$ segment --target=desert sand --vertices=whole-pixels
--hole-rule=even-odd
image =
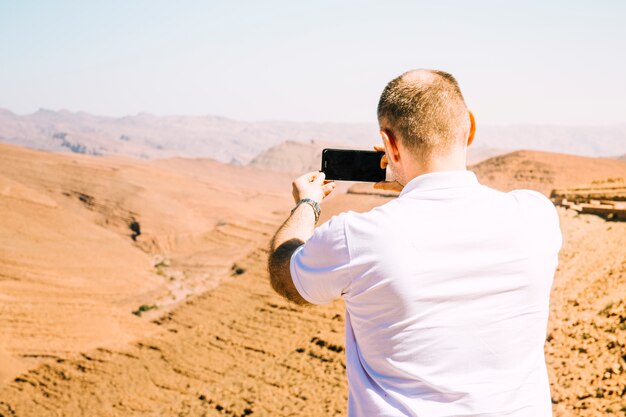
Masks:
[[[280,299],[269,287],[266,266],[268,241],[291,209],[290,175],[255,168],[227,165],[208,160],[175,159],[150,161],[43,153],[0,144],[0,378],[0,416],[145,416],[178,415],[203,416],[345,416],[348,390],[345,376],[343,303],[339,300],[327,306],[299,307]],[[626,415],[626,222],[614,222],[559,207],[564,243],[552,293],[546,349],[555,417]],[[626,162],[526,151],[492,158],[473,167],[482,182],[505,191],[523,186],[548,193],[554,188],[572,187],[613,178],[626,178]],[[357,185],[322,202],[322,221],[344,210],[366,211],[395,197],[371,193],[371,186]]]

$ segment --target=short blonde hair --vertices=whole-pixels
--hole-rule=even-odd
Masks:
[[[413,70],[405,73],[389,82],[381,94],[377,110],[379,123],[386,121],[406,147],[421,156],[446,153],[458,146],[464,146],[469,133],[470,125],[469,113],[457,81],[452,75],[443,71],[433,70]]]

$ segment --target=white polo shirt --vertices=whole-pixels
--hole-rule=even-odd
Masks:
[[[518,190],[506,193],[481,185],[472,171],[449,171],[425,174],[412,179],[397,198],[366,213],[346,212],[333,217],[316,229],[313,236],[292,255],[290,266],[293,281],[301,296],[313,304],[325,304],[342,295],[346,308],[346,356],[349,391],[349,416],[409,416],[430,417],[473,416],[542,417],[551,416],[551,399],[543,349],[549,309],[549,296],[562,239],[556,209],[546,197],[536,191]]]

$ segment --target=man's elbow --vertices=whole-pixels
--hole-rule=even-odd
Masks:
[[[284,285],[282,283],[283,277],[280,276],[280,272],[276,265],[276,261],[275,256],[271,255],[268,261],[268,270],[270,282],[272,289],[277,293],[284,297],[283,290]]]
[[[279,256],[281,254],[271,253],[268,262],[268,269],[271,286],[277,294],[297,304],[304,305],[309,304],[299,293],[295,287],[291,275],[289,265],[290,255],[289,257]]]
[[[277,275],[270,273],[270,283],[272,288],[276,293],[284,298],[289,299],[284,283],[284,278],[276,276]]]

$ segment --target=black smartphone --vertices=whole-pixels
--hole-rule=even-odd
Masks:
[[[380,165],[384,152],[356,150],[336,149],[327,149],[322,150],[322,164],[321,169],[325,174],[325,179],[330,180],[357,181],[364,182],[377,182],[384,181],[386,177],[386,169],[382,169]]]

